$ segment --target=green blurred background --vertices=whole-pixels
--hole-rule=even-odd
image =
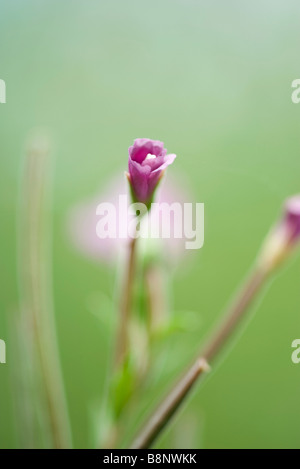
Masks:
[[[199,202],[206,205],[206,239],[204,249],[193,254],[194,260],[176,271],[173,281],[173,306],[176,311],[194,311],[199,313],[198,326],[170,344],[170,362],[157,384],[157,389],[143,399],[151,406],[197,350],[201,342],[244,277],[264,236],[278,214],[284,197],[300,191],[300,142],[299,137],[300,107],[291,103],[291,82],[300,75],[299,50],[300,5],[298,0],[150,0],[63,0],[0,0],[0,76],[7,84],[7,105],[0,105],[1,243],[1,297],[0,336],[11,351],[15,347],[8,329],[10,317],[18,307],[18,289],[16,259],[16,233],[19,191],[24,143],[31,129],[40,126],[48,128],[55,145],[53,186],[53,287],[60,352],[76,447],[84,448],[92,445],[91,421],[94,408],[102,401],[109,347],[105,331],[89,311],[89,299],[99,292],[112,296],[115,276],[106,266],[87,260],[73,248],[66,234],[67,213],[73,205],[92,195],[113,175],[126,169],[128,147],[137,136],[163,140],[168,149],[179,156],[172,170],[179,178],[184,175]],[[203,387],[198,389],[157,446],[171,448],[299,448],[300,420],[300,367],[291,363],[291,342],[300,336],[300,261],[298,256],[272,282],[242,338],[228,357]],[[0,448],[11,448],[17,445],[12,396],[12,367],[9,353],[6,365],[0,365]]]

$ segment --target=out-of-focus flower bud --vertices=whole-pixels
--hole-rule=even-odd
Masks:
[[[277,267],[289,254],[296,246],[300,240],[300,195],[297,195],[287,200],[284,206],[283,216],[277,225],[272,229],[265,242],[261,253],[258,260],[260,268],[267,271],[270,271]]]

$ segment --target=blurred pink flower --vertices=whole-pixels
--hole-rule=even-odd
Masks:
[[[262,251],[259,257],[258,262],[261,268],[266,271],[270,271],[277,267],[293,250],[300,241],[300,195],[295,196],[290,198],[285,202],[283,214],[280,220],[271,230],[264,243]]]
[[[287,200],[285,207],[284,219],[282,223],[287,235],[289,241],[292,245],[295,242],[299,241],[300,237],[300,195],[297,195]]]
[[[135,139],[133,146],[129,147],[129,156],[128,167],[129,171],[128,178],[132,190],[132,194],[135,202],[141,202],[147,205],[151,202],[152,198],[165,169],[175,160],[176,156],[175,154],[168,154],[162,142],[144,138]]]
[[[68,218],[68,235],[71,239],[74,245],[81,253],[90,258],[97,261],[109,263],[115,262],[122,253],[128,244],[129,239],[99,239],[96,233],[96,227],[100,217],[96,213],[97,206],[101,203],[105,202],[112,203],[118,210],[119,196],[128,194],[128,188],[127,181],[118,177],[112,180],[104,191],[97,196],[91,199],[81,203],[72,208]],[[156,202],[160,204],[165,203],[171,204],[175,202],[182,204],[191,200],[191,196],[187,193],[185,189],[179,187],[178,183],[167,178],[164,182],[157,193]],[[171,239],[154,240],[158,243],[158,249],[163,248],[163,253],[173,262],[179,259],[185,251],[185,245],[186,239],[176,239],[172,236]],[[150,224],[156,220],[155,213],[152,209],[148,215],[150,218]],[[119,214],[117,211],[117,224],[122,223],[122,216],[127,216],[127,214]],[[171,212],[171,224],[176,223],[176,219]],[[117,225],[116,229],[118,231],[119,227]]]

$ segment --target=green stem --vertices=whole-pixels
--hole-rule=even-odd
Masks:
[[[31,146],[26,159],[25,172],[25,189],[22,201],[23,205],[23,228],[21,241],[22,267],[22,275],[21,279],[23,300],[23,313],[27,322],[31,327],[38,362],[38,366],[49,430],[54,448],[71,448],[71,435],[60,369],[56,340],[54,317],[49,292],[50,279],[48,277],[49,258],[47,236],[49,232],[48,219],[49,215],[46,210],[47,188],[47,149],[44,142],[35,141]]]
[[[129,253],[121,296],[120,305],[120,315],[116,343],[116,368],[121,367],[128,353],[129,343],[129,327],[130,315],[132,307],[133,292],[134,278],[135,272],[136,250],[137,241],[135,238],[131,240],[129,247]]]
[[[209,370],[209,363],[216,359],[221,351],[235,332],[241,321],[244,317],[257,294],[263,285],[268,275],[266,271],[257,269],[250,278],[244,287],[241,293],[231,307],[225,320],[212,336],[204,350],[188,370],[154,413],[134,442],[131,447],[135,449],[149,449],[167,425],[180,406],[184,403],[188,395],[203,373]]]

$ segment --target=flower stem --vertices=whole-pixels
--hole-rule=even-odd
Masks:
[[[135,271],[136,251],[137,240],[135,238],[130,241],[129,249],[129,253],[121,296],[120,309],[119,330],[118,328],[116,343],[116,367],[121,366],[124,361],[126,357],[128,352],[129,330],[129,320],[132,306],[133,288]]]
[[[54,448],[69,448],[71,444],[71,435],[61,375],[57,348],[53,309],[49,292],[50,282],[48,269],[49,265],[48,238],[49,232],[47,206],[47,163],[48,149],[45,142],[37,140],[31,143],[25,163],[25,186],[22,200],[23,210],[22,236],[20,240],[21,248],[21,296],[23,317],[31,331],[36,355],[31,359],[38,364],[36,370],[39,375],[39,380],[45,408],[46,421],[44,431],[49,434]]]
[[[177,410],[186,399],[195,384],[203,374],[209,370],[209,363],[213,361],[218,355],[231,337],[246,314],[252,302],[264,283],[268,275],[268,271],[261,269],[256,269],[229,310],[228,314],[223,322],[216,330],[200,355],[161,404],[145,426],[130,448],[137,449],[146,449],[151,447],[154,442],[169,422]]]
[[[166,313],[168,308],[166,303],[165,294],[164,276],[161,267],[150,263],[150,265],[146,267],[144,275],[145,286],[147,295],[148,311],[148,326],[150,339],[156,332],[166,320]]]

